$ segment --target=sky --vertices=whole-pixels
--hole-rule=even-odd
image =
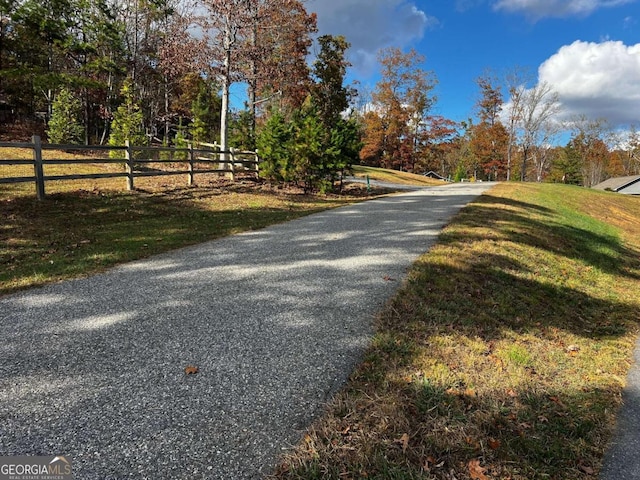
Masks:
[[[433,112],[456,121],[464,121],[475,115],[474,105],[480,96],[475,79],[488,72],[499,78],[515,70],[528,71],[532,82],[547,82],[558,93],[565,117],[584,115],[592,119],[605,118],[614,128],[623,128],[631,124],[640,125],[640,0],[308,0],[304,3],[308,11],[317,13],[319,34],[344,35],[351,45],[348,55],[352,66],[349,72],[349,80],[357,80],[364,88],[373,89],[380,76],[375,54],[381,48],[392,46],[406,50],[414,48],[427,58],[421,67],[434,73],[439,82],[434,92],[438,100]]]

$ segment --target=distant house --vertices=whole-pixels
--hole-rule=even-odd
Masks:
[[[437,179],[441,180],[446,181],[447,179],[439,174],[433,171],[430,171],[425,173],[422,175],[430,178]]]
[[[636,176],[618,177],[612,178],[591,187],[597,189],[611,191],[619,193],[635,195],[640,195],[640,175],[634,175]]]

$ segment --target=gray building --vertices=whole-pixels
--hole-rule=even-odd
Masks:
[[[611,191],[619,193],[635,195],[640,195],[640,175],[634,175],[636,176],[619,177],[611,178],[592,187],[596,189]]]

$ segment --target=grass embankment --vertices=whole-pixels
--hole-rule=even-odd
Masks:
[[[167,177],[149,177],[136,179],[137,192],[124,192],[126,182],[124,178],[46,182],[47,197],[41,203],[35,199],[35,186],[31,183],[0,185],[0,294],[97,272],[114,265],[204,241],[293,219],[307,214],[361,200],[365,194],[362,186],[353,186],[344,196],[306,196],[291,190],[280,190],[250,181],[234,183],[222,182],[214,175],[196,175],[199,187],[187,188],[185,175]],[[74,165],[45,165],[45,175],[59,175],[71,173],[98,173],[122,169],[121,165],[78,164]],[[33,168],[29,166],[0,166],[0,176],[33,176]],[[3,158],[29,158],[30,150],[2,149]],[[62,152],[44,152],[51,158],[79,158]]]
[[[443,232],[438,245],[416,263],[402,289],[380,314],[373,343],[348,385],[331,403],[327,415],[312,427],[294,452],[286,457],[274,478],[289,479],[333,478],[518,480],[547,479],[596,479],[612,429],[640,320],[640,199],[566,186],[501,184],[463,210]]]
[[[393,170],[378,168],[363,166],[354,166],[354,176],[362,178],[368,176],[372,180],[376,180],[382,182],[401,184],[408,185],[429,186],[444,185],[443,181],[434,179],[421,175]]]

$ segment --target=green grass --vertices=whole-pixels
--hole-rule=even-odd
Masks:
[[[284,458],[274,478],[287,479],[325,478],[482,479],[596,479],[611,435],[640,319],[640,199],[568,186],[517,184],[501,184],[463,210],[441,234],[439,244],[415,264],[406,283],[378,316],[376,338],[346,387],[329,406],[326,416],[313,425],[299,446]]]

